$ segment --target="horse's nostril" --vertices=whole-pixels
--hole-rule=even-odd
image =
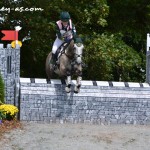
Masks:
[[[77,62],[78,64],[82,63],[81,57],[77,57],[76,63]]]

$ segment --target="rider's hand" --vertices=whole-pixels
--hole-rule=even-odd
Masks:
[[[64,41],[64,37],[62,35],[59,39],[63,41]]]
[[[63,40],[67,43],[70,43],[71,39],[66,38]]]

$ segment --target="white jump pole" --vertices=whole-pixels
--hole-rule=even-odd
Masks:
[[[146,82],[149,83],[150,83],[150,35],[148,32],[147,36],[147,40],[146,51]]]

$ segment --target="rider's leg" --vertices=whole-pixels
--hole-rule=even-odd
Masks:
[[[56,57],[56,52],[57,50],[63,42],[62,40],[61,40],[57,37],[55,41],[54,42],[52,49],[52,64],[56,65],[57,55]]]
[[[52,53],[52,61],[51,62],[53,65],[56,64],[56,59],[57,61],[56,55]]]

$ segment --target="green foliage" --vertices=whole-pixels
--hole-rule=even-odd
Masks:
[[[55,35],[54,26],[55,22],[59,19],[60,12],[64,10],[70,12],[73,22],[76,26],[77,32],[83,34],[89,32],[89,26],[92,30],[97,28],[98,31],[99,26],[105,26],[107,23],[106,18],[108,15],[108,6],[106,5],[106,1],[102,0],[96,1],[98,0],[92,0],[89,5],[86,0],[75,0],[77,1],[68,0],[58,1],[54,0],[48,1],[50,0],[41,1],[43,0],[34,0],[32,1],[28,0],[24,1],[20,1],[20,3],[16,3],[11,0],[6,3],[3,1],[1,6],[4,6],[8,8],[18,8],[16,7],[32,8],[34,7],[43,9],[43,11],[31,12],[23,12],[11,11],[11,13],[8,13],[5,22],[1,28],[6,29],[13,29],[12,20],[22,20],[22,29],[19,33],[19,40],[22,40],[23,37],[26,36],[29,31],[31,32],[31,41],[25,41],[21,49],[21,76],[34,77],[45,77],[45,60],[47,55],[51,50],[53,42],[55,39]],[[92,25],[94,21],[94,26]]]
[[[5,98],[4,89],[4,85],[3,80],[0,74],[0,103],[4,103],[4,96]]]
[[[124,41],[129,45],[131,45],[138,51],[139,51],[144,47],[145,49],[145,42],[146,34],[149,32],[150,28],[149,24],[150,18],[150,1],[144,0],[143,1],[139,0],[132,0],[134,1],[126,0],[128,1],[116,0],[118,1],[107,0],[110,7],[110,13],[108,19],[108,23],[109,25],[107,29],[108,30],[111,32],[116,33],[120,32],[122,33],[124,37]]]
[[[76,27],[78,35],[82,37],[85,46],[84,55],[84,59],[88,66],[89,67],[84,70],[83,79],[108,80],[136,81],[143,82],[145,79],[145,72],[140,71],[145,69],[145,52],[146,34],[150,31],[150,27],[149,23],[150,19],[150,1],[144,0],[123,1],[121,0],[114,1],[110,0],[91,0],[89,4],[86,0],[63,0],[59,1],[53,0],[33,0],[18,0],[16,3],[12,0],[7,1],[1,0],[0,3],[0,7],[14,8],[18,7],[31,8],[35,7],[44,9],[43,11],[23,12],[11,11],[11,13],[1,12],[5,17],[5,22],[0,27],[2,29],[14,29],[11,20],[22,20],[22,29],[19,33],[19,40],[22,40],[23,37],[27,35],[30,30],[31,34],[31,40],[24,42],[21,51],[21,76],[26,77],[46,77],[45,72],[45,60],[47,55],[51,50],[53,42],[55,39],[55,23],[59,18],[60,11],[67,11],[70,13],[72,20]]]
[[[6,116],[3,110],[0,110],[0,120],[6,119]]]
[[[86,77],[90,78],[93,77],[93,79],[104,80],[113,80],[134,81],[134,79],[130,77],[130,73],[131,75],[136,69],[140,70],[141,66],[141,59],[139,55],[135,50],[124,43],[119,36],[120,35],[113,35],[103,34],[101,35],[95,35],[95,39],[90,39],[88,46],[87,48],[86,46],[86,52],[85,61],[87,62],[88,66],[86,73]]]

